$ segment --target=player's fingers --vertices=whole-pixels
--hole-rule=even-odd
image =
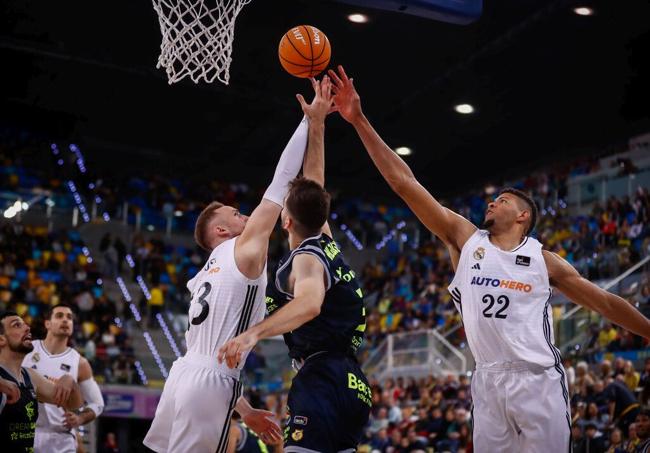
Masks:
[[[329,75],[332,79],[334,83],[338,88],[342,88],[344,85],[342,81],[334,71],[330,69],[328,72]]]
[[[338,70],[342,80],[346,82],[350,81],[342,65],[338,65]]]
[[[304,98],[301,94],[296,94],[296,97],[298,101],[303,109],[307,106],[307,104]]]

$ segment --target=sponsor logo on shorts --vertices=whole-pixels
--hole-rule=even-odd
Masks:
[[[303,426],[307,425],[308,421],[308,417],[295,415],[293,419],[294,424],[299,425],[303,425]]]
[[[291,436],[294,441],[300,441],[303,437],[303,431],[302,429],[298,429],[294,431]]]
[[[532,285],[523,282],[519,282],[514,280],[509,280],[494,278],[484,277],[480,277],[474,276],[471,281],[471,285],[483,286],[488,287],[507,289],[528,293],[530,293],[533,289]]]

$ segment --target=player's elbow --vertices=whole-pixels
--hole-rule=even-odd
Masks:
[[[400,195],[406,195],[409,189],[413,184],[417,182],[412,174],[406,174],[402,172],[396,172],[387,176],[386,180],[389,185],[394,192]]]
[[[313,319],[319,315],[321,311],[321,304],[311,303],[306,307],[305,313],[305,317],[309,319],[307,320],[311,320]]]

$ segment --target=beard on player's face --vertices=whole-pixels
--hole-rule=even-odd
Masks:
[[[22,340],[18,342],[13,342],[9,341],[8,344],[9,349],[14,353],[27,354],[33,351],[34,347],[31,340]]]
[[[481,225],[481,229],[488,230],[488,231],[493,227],[495,223],[494,219],[485,219]]]

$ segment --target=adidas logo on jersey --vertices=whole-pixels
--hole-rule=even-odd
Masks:
[[[476,263],[475,265],[471,267],[471,269],[476,270],[481,270],[479,263]]]

